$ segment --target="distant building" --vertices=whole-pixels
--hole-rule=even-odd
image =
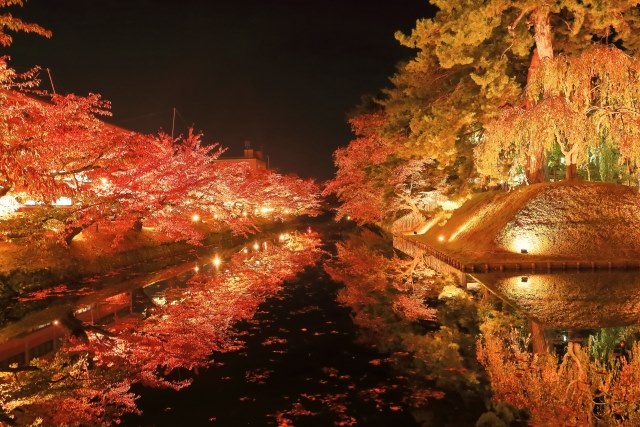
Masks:
[[[243,157],[227,158],[221,158],[216,161],[224,164],[247,163],[252,170],[264,170],[268,169],[268,165],[263,158],[263,154],[262,150],[258,150],[251,148],[251,144],[249,141],[245,141],[244,155]]]

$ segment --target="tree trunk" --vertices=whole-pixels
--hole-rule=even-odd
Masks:
[[[530,141],[529,145],[530,153],[527,157],[527,162],[525,171],[528,184],[544,182],[544,165],[546,156],[543,147],[535,141]],[[540,66],[540,58],[537,49],[534,49],[529,68],[527,80],[529,80],[534,71]],[[531,103],[527,98],[525,101],[525,108],[528,109],[531,107]]]
[[[529,81],[532,74],[540,65],[542,61],[553,58],[553,47],[552,43],[549,10],[545,7],[539,7],[531,14],[531,19],[534,29],[534,35],[536,46],[533,52],[528,72],[527,80]],[[545,181],[545,172],[546,154],[543,146],[531,140],[530,145],[530,154],[527,161],[526,170],[527,181],[531,184]],[[525,102],[525,108],[530,108],[530,103],[527,99]]]
[[[65,235],[64,240],[67,245],[70,245],[75,237],[83,231],[83,227],[74,227],[70,229],[69,228]]]
[[[544,329],[541,324],[533,320],[529,320],[529,326],[531,334],[531,340],[534,354],[543,354],[548,352],[548,348],[546,340],[544,334]]]
[[[528,157],[528,161],[526,167],[526,171],[527,183],[532,184],[546,181],[545,180],[545,162],[546,158],[543,146],[538,147],[537,144],[531,144],[536,146],[532,152]]]
[[[566,172],[565,179],[568,181],[576,180],[577,176],[577,151],[574,145],[569,151],[563,150],[561,151],[565,157]]]
[[[139,219],[135,221],[132,226],[132,230],[138,232],[142,231],[143,223],[141,219]]]
[[[536,44],[536,49],[540,59],[542,62],[546,59],[551,59],[554,57],[551,33],[550,18],[548,8],[541,6],[536,9],[532,14],[531,18],[534,29],[534,37]]]

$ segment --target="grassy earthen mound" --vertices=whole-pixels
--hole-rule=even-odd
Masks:
[[[606,183],[577,182],[539,184],[521,187],[511,192],[501,191],[478,194],[458,209],[446,223],[434,227],[419,238],[465,260],[498,260],[546,259],[600,261],[610,261],[636,259],[640,257],[640,196],[637,190],[628,186]],[[523,249],[527,251],[526,255],[521,253]]]

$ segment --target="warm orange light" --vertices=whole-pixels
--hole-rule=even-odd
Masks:
[[[196,266],[195,265],[194,270],[197,274],[198,273],[200,269],[198,268],[200,267]]]
[[[59,325],[59,321],[58,320],[55,320],[52,322],[54,326],[55,324],[56,326]]]
[[[200,221],[200,215],[196,214],[193,214],[192,217],[191,216],[193,222],[197,222]]]
[[[217,269],[221,264],[221,259],[216,255],[213,260],[213,264]]]
[[[442,235],[441,235],[438,237],[438,241],[443,242],[445,239],[446,238]]]
[[[511,251],[516,253],[525,254],[540,253],[541,251],[540,242],[536,236],[526,234],[528,235],[522,235],[516,238],[511,241],[509,246]]]
[[[258,243],[256,241],[253,246],[253,249],[257,251],[257,249],[258,251],[260,247]]]
[[[249,253],[248,252],[248,249],[247,248],[243,248],[242,252],[245,254]]]
[[[73,205],[73,201],[69,198],[65,196],[62,196],[52,203],[53,205],[58,206],[71,206]]]

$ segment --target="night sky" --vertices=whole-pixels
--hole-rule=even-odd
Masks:
[[[184,134],[189,125],[204,133],[204,142],[219,142],[230,149],[226,155],[240,155],[245,140],[251,140],[254,147],[263,146],[273,168],[323,180],[334,175],[331,153],[335,148],[346,145],[352,137],[345,118],[364,94],[374,94],[387,85],[397,62],[412,56],[412,51],[399,45],[394,36],[395,30],[410,31],[417,19],[431,13],[427,0],[270,0],[191,0],[175,1],[151,0],[29,0],[24,7],[11,9],[13,14],[25,20],[38,23],[53,31],[53,39],[21,34],[15,35],[13,46],[5,50],[12,58],[10,64],[20,72],[35,64],[50,69],[57,93],[99,93],[112,102],[114,116],[110,121],[123,127],[142,132],[171,131],[173,107],[177,109],[175,132]],[[48,77],[42,73],[43,87],[50,89]]]

